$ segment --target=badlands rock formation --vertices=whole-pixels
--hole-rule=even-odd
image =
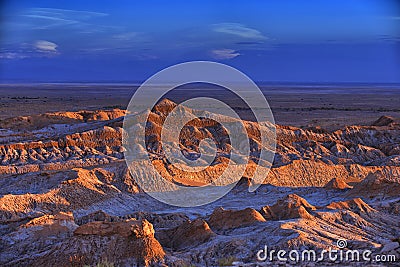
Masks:
[[[327,183],[324,187],[327,189],[333,189],[342,190],[351,188],[353,187],[349,185],[341,178],[333,178],[332,180]]]
[[[316,208],[310,204],[304,199],[295,194],[290,194],[284,198],[279,200],[272,206],[266,206],[261,209],[262,216],[268,220],[284,220],[296,218],[305,218],[312,219],[311,211],[315,210]]]
[[[254,224],[258,222],[265,222],[265,218],[261,214],[255,210],[251,208],[247,208],[242,210],[226,210],[221,207],[214,210],[209,219],[209,223],[212,229],[219,230],[223,230],[241,227],[250,225]]]
[[[346,239],[348,249],[368,249],[376,253],[394,254],[399,261],[400,215],[400,126],[396,118],[382,117],[369,126],[350,126],[332,132],[316,127],[305,129],[288,126],[276,126],[277,141],[275,158],[271,170],[267,172],[268,163],[260,158],[260,129],[274,130],[271,125],[247,121],[243,123],[249,136],[250,152],[248,165],[245,156],[235,158],[237,165],[245,164],[246,169],[241,180],[230,193],[213,203],[195,208],[173,207],[157,201],[144,193],[136,183],[136,179],[152,179],[147,166],[138,162],[131,173],[126,166],[122,138],[123,109],[51,113],[6,119],[0,122],[0,266],[82,266],[108,262],[120,266],[217,266],[240,261],[243,266],[263,266],[277,263],[257,261],[256,253],[265,246],[272,249],[335,249],[337,239]],[[210,150],[216,153],[211,165],[199,172],[188,173],[167,161],[160,139],[161,129],[166,117],[177,105],[171,101],[163,100],[150,112],[146,130],[146,147],[135,146],[135,154],[149,156],[155,169],[173,183],[186,186],[198,186],[210,183],[227,168],[232,150],[227,131],[212,119],[201,118],[190,121],[179,134],[181,152],[190,160],[201,156],[200,141],[208,137],[216,143],[215,148],[206,146],[205,156]],[[265,168],[265,180],[257,192],[248,192],[257,162]],[[145,120],[144,114],[128,114],[137,122]],[[187,108],[181,108],[181,112],[198,112]],[[232,172],[232,178],[239,173]]]
[[[201,219],[197,219],[193,221],[187,221],[174,228],[164,229],[166,230],[160,230],[157,236],[161,243],[164,247],[169,248],[176,250],[180,250],[195,247],[210,240],[215,234],[210,228],[206,221]]]

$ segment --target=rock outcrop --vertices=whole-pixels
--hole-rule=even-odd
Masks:
[[[260,222],[265,222],[265,220],[261,214],[257,211],[253,209],[248,208],[241,210],[226,210],[221,207],[214,210],[209,219],[208,222],[212,230],[225,230],[235,228],[248,226]]]
[[[339,178],[334,178],[328,182],[324,187],[324,188],[328,189],[339,190],[343,190],[348,189],[353,187],[349,185],[344,181],[346,180]]]
[[[347,192],[348,197],[349,196],[376,197],[399,196],[400,188],[400,177],[398,174],[388,171],[384,172],[382,171],[378,171],[373,173],[368,174],[365,179],[360,182],[352,189]]]
[[[35,130],[57,124],[70,124],[83,123],[95,121],[106,121],[115,119],[121,117],[125,116],[125,111],[120,109],[114,109],[110,110],[104,110],[90,111],[86,110],[75,112],[58,112],[27,116],[23,116],[19,117],[11,118],[0,121],[0,128],[17,129]]]
[[[72,255],[80,255],[84,258],[78,258],[78,262],[82,262],[88,264],[95,264],[102,259],[106,259],[116,264],[121,263],[128,259],[136,261],[139,266],[148,266],[152,264],[159,263],[163,260],[165,253],[158,241],[154,237],[154,230],[152,225],[145,220],[140,221],[134,220],[127,220],[122,222],[92,222],[79,226],[74,232],[74,237],[63,246],[70,250],[70,242],[71,242],[76,246],[71,249],[75,250]],[[99,248],[95,245],[98,242],[102,242],[103,239],[104,245]],[[59,252],[61,255],[61,259],[64,255],[64,252]],[[71,255],[71,251],[67,254]]]
[[[379,119],[372,123],[373,126],[389,126],[393,124],[394,122],[395,124],[395,119],[393,117],[389,116],[381,116]]]
[[[176,213],[160,214],[149,212],[145,212],[139,211],[134,213],[133,213],[122,216],[122,218],[126,219],[129,218],[134,218],[138,220],[143,220],[143,219],[147,220],[153,224],[155,228],[173,228],[181,225],[185,223],[190,222],[188,216],[183,213]]]
[[[60,211],[66,212],[72,210],[86,207],[95,202],[102,201],[111,198],[120,192],[116,187],[109,183],[101,181],[94,170],[79,169],[75,169],[65,174],[65,180],[61,181],[60,184],[44,193],[32,194],[28,193],[24,194],[9,194],[5,195],[0,198],[0,222],[7,222],[18,221],[29,217],[33,214],[39,212],[48,213],[52,213]]]
[[[364,213],[369,214],[375,212],[376,212],[376,210],[372,208],[367,204],[360,198],[355,198],[355,199],[344,201],[337,202],[333,202],[326,207],[329,209],[335,209],[350,210],[358,214]]]
[[[311,219],[314,217],[310,213],[317,208],[310,204],[304,199],[295,194],[290,194],[284,198],[277,201],[274,205],[270,206],[266,206],[262,208],[260,212],[263,217],[267,220],[283,220],[299,218]]]
[[[210,228],[206,221],[201,219],[197,219],[193,221],[187,221],[176,227],[171,229],[165,230],[160,230],[157,234],[157,238],[164,247],[171,248],[177,250],[190,249],[191,247],[195,247],[199,245],[209,241],[212,237],[217,236]]]

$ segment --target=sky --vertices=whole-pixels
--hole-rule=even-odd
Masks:
[[[179,63],[196,60],[206,60],[220,62],[237,68],[254,80],[262,82],[335,83],[357,82],[362,83],[400,83],[400,2],[390,0],[241,0],[163,1],[159,0],[135,1],[122,0],[118,1],[59,1],[47,0],[28,1],[1,1],[0,54],[0,82],[129,82],[142,81],[166,67]]]

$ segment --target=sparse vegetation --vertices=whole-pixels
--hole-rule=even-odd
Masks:
[[[237,261],[236,260],[236,258],[232,256],[227,256],[229,257],[226,257],[218,259],[218,266],[232,266],[233,262]]]

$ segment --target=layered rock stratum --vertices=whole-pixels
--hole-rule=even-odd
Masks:
[[[5,119],[0,124],[0,266],[82,266],[108,262],[118,266],[218,266],[226,263],[247,266],[263,266],[277,263],[257,261],[256,253],[266,245],[272,249],[334,249],[337,239],[346,239],[348,249],[368,249],[376,253],[394,254],[400,261],[400,126],[396,118],[380,117],[369,126],[350,126],[334,131],[312,128],[304,129],[288,126],[276,126],[277,145],[274,161],[261,186],[252,194],[247,190],[256,165],[263,163],[259,156],[261,148],[259,129],[269,124],[247,121],[243,123],[249,136],[250,156],[243,177],[232,191],[214,203],[192,208],[173,207],[159,202],[143,192],[135,179],[152,179],[144,164],[138,164],[129,171],[124,160],[124,148],[122,144],[124,110],[108,110],[50,113]],[[149,156],[153,165],[165,178],[176,184],[187,186],[199,186],[210,183],[227,168],[232,150],[226,131],[215,121],[201,118],[191,121],[180,132],[180,145],[182,154],[189,158],[197,158],[200,154],[199,142],[208,137],[216,143],[216,158],[204,171],[188,174],[166,160],[160,137],[162,126],[166,116],[177,106],[173,101],[163,100],[151,111],[146,128],[146,147],[136,147],[136,153]],[[143,114],[129,114],[139,122],[143,120]],[[185,108],[185,112],[196,112]]]

